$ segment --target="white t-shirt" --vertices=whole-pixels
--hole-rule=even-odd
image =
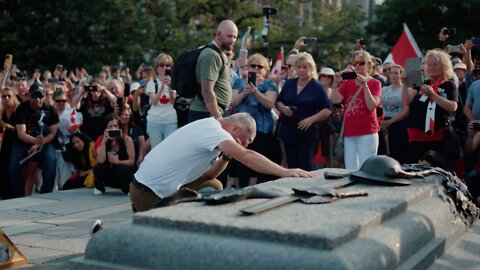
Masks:
[[[139,182],[147,186],[154,191],[156,195],[162,198],[170,196],[178,190],[181,186],[194,181],[210,168],[213,163],[221,152],[217,147],[222,142],[228,140],[234,141],[234,137],[222,128],[220,123],[212,117],[198,120],[177,130],[156,146],[148,153],[135,175],[135,179]]]
[[[392,118],[394,117],[403,110],[402,87],[402,86],[399,87],[395,89],[390,85],[382,88],[382,101],[381,99],[383,109],[384,111],[384,117]]]
[[[148,112],[147,117],[147,122],[164,124],[177,123],[177,116],[176,111],[173,106],[170,102],[169,97],[169,87],[165,86],[161,97],[157,105],[152,104]],[[149,95],[149,93],[155,93],[155,84],[153,80],[149,80],[146,86],[146,94]],[[160,92],[162,88],[162,84],[160,80],[156,79],[158,86],[156,91]]]

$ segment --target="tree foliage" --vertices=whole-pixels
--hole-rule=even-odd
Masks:
[[[270,6],[278,8],[278,13],[271,16],[270,24],[268,53],[264,46],[264,40],[261,35],[264,24],[262,10],[254,1],[233,0],[88,0],[54,1],[9,0],[0,2],[2,13],[0,17],[0,53],[13,53],[14,62],[23,69],[46,68],[51,69],[59,63],[70,69],[81,65],[96,73],[103,64],[114,65],[122,61],[134,68],[143,61],[149,66],[159,52],[170,53],[175,59],[181,52],[209,42],[213,39],[218,23],[225,19],[232,19],[240,30],[239,41],[242,34],[249,26],[253,28],[254,38],[251,53],[258,52],[267,53],[275,58],[281,46],[285,47],[286,54],[292,48],[295,40],[301,36],[317,37],[317,45],[304,48],[313,54],[319,64],[339,67],[350,57],[354,42],[362,32],[358,25],[362,18],[356,8],[347,6],[339,10],[331,6],[322,6],[316,1],[312,1],[313,20],[298,28],[298,1],[270,1]]]
[[[107,0],[97,1],[93,0],[79,1],[44,1],[10,0],[0,2],[0,10],[3,10],[3,14],[0,18],[0,27],[2,34],[0,41],[0,52],[14,53],[14,60],[20,67],[32,69],[38,67],[51,69],[59,63],[71,68],[79,66],[94,67],[98,68],[104,63],[117,63],[127,55],[140,55],[143,51],[141,43],[149,44],[151,37],[146,30],[152,27],[152,21],[143,15],[135,0]]]
[[[368,30],[369,36],[377,36],[380,42],[384,44],[383,49],[379,51],[382,55],[386,55],[399,37],[403,28],[403,22],[407,24],[420,48],[423,52],[438,46],[438,33],[442,27],[455,27],[457,31],[456,35],[449,38],[449,44],[458,44],[464,42],[466,39],[479,34],[478,27],[480,24],[480,6],[477,0],[463,0],[459,1],[443,0],[424,0],[420,1],[412,0],[387,0],[375,9],[375,16],[373,20],[369,25]]]

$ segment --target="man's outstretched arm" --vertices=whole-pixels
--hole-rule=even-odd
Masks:
[[[296,177],[309,178],[314,176],[314,174],[301,169],[296,168],[292,169],[285,168],[271,161],[264,156],[254,151],[248,149],[244,147],[236,142],[231,140],[227,140],[219,144],[219,149],[224,152],[227,156],[232,157],[246,166],[258,172],[266,174],[274,175],[280,177]]]

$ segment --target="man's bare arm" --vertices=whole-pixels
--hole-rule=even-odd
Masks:
[[[203,99],[204,102],[207,109],[210,113],[215,119],[218,119],[222,117],[219,110],[216,96],[214,92],[214,87],[215,81],[207,80],[202,80],[201,85],[201,91]]]
[[[281,166],[271,161],[264,156],[254,151],[248,149],[242,146],[236,142],[231,140],[227,140],[219,144],[219,149],[223,151],[226,155],[232,157],[246,166],[258,172],[266,174],[274,175],[280,177],[305,177],[307,178],[315,176],[311,173],[300,169],[288,169]]]

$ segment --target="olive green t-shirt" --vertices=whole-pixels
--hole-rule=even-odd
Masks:
[[[214,92],[217,99],[217,103],[226,107],[230,104],[232,95],[232,90],[230,82],[230,68],[228,64],[228,61],[225,56],[221,55],[211,48],[206,48],[199,55],[196,67],[196,78],[199,83],[203,80],[210,80],[215,81],[214,88]],[[191,103],[190,110],[197,111],[207,112],[208,110],[205,105],[197,96]],[[224,71],[222,73],[222,65],[225,63]],[[223,109],[219,107],[220,113]],[[223,62],[221,57],[224,57]]]

